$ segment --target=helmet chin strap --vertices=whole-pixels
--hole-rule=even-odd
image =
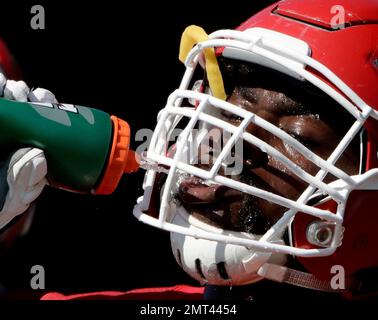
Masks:
[[[282,283],[287,283],[293,285],[315,290],[327,292],[346,292],[351,289],[351,285],[350,281],[346,281],[344,289],[332,289],[330,281],[320,280],[314,277],[312,274],[304,272],[289,268],[285,266],[281,266],[269,263],[264,263],[257,272],[258,275],[266,279]]]
[[[361,299],[378,296],[378,281],[372,279],[378,279],[378,268],[372,268],[345,278],[345,283],[344,288],[332,288],[331,281],[319,280],[309,273],[300,271],[283,266],[271,263],[264,263],[257,272],[257,275],[265,279],[281,283],[286,283],[292,285],[324,292],[328,292],[339,293],[345,298],[352,300]]]

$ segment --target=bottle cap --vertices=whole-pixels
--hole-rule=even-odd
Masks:
[[[92,192],[95,194],[111,194],[116,188],[124,172],[125,173],[131,173],[137,171],[139,167],[139,163],[138,158],[135,152],[129,149],[130,141],[130,128],[127,122],[114,116],[110,116],[113,124],[113,140],[106,168],[101,181],[97,188]]]

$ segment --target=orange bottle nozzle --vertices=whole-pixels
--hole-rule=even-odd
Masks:
[[[139,169],[140,165],[140,158],[138,154],[134,151],[129,149],[128,156],[127,154],[126,164],[124,169],[124,173],[131,173],[135,172]]]
[[[116,188],[124,172],[125,173],[131,173],[137,171],[139,167],[139,159],[136,153],[129,149],[130,141],[130,128],[127,122],[114,116],[110,116],[113,123],[113,141],[106,168],[99,186],[92,192],[95,194],[111,194]]]

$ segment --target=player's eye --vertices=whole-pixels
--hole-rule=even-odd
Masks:
[[[243,118],[233,113],[228,112],[223,110],[221,113],[223,117],[227,119],[229,121],[237,122],[241,122],[243,119]]]
[[[288,134],[294,138],[299,142],[305,146],[309,148],[310,147],[314,147],[316,144],[314,140],[307,137],[299,133],[293,132],[287,132]]]

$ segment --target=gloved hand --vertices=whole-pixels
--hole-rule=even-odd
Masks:
[[[47,182],[45,177],[47,173],[47,166],[46,159],[42,150],[35,148],[23,148],[16,151],[0,164],[0,230],[14,218],[27,210],[32,202],[39,196]],[[36,102],[43,102],[58,103],[54,95],[46,89],[38,88],[32,91],[29,89],[25,82],[19,81],[7,80],[4,75],[0,73],[0,96],[7,99],[25,102],[27,101]]]
[[[31,91],[24,81],[7,80],[4,74],[0,73],[0,96],[6,99],[24,102],[30,101],[31,102],[37,102],[58,103],[53,93],[48,90],[42,88],[38,88]]]
[[[47,165],[43,151],[36,148],[22,148],[13,153],[7,160],[0,164],[0,229],[10,222],[13,218],[26,211],[30,205],[41,193],[46,183]]]

